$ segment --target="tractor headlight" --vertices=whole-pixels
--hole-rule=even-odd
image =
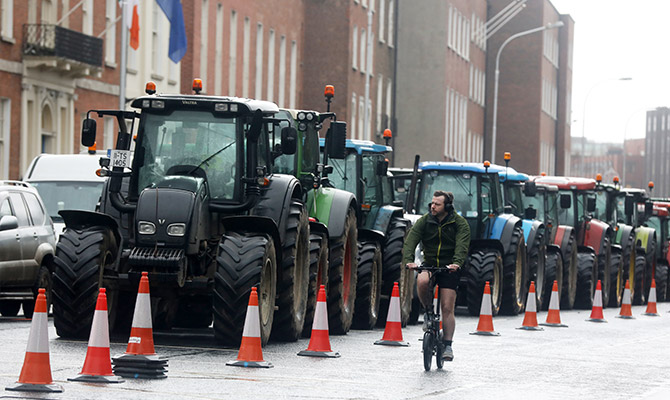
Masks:
[[[165,102],[162,100],[152,100],[151,104],[152,108],[160,109],[164,109],[165,107]]]
[[[170,236],[184,236],[185,234],[186,227],[184,223],[176,223],[168,225],[167,230],[167,234]]]
[[[144,235],[150,235],[155,234],[156,230],[156,227],[154,223],[146,221],[140,221],[138,225],[139,233],[139,234]]]
[[[314,120],[315,115],[312,113],[308,113],[306,114],[306,118],[309,122],[310,121]]]
[[[305,119],[305,114],[304,112],[300,112],[297,114],[297,118],[300,122],[301,121]]]

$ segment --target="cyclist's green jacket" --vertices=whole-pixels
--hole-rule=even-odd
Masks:
[[[454,263],[462,267],[466,260],[470,243],[470,228],[465,218],[454,212],[450,212],[441,224],[432,214],[428,213],[419,218],[410,231],[404,243],[403,252],[403,265],[414,261],[416,247],[421,241],[423,249],[425,263],[431,265],[442,266]]]

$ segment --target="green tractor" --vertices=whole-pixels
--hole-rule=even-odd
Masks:
[[[155,85],[147,84],[147,95],[134,99],[130,105],[138,111],[108,110],[90,110],[89,115],[116,117],[119,128],[116,148],[110,151],[110,157],[101,159],[101,173],[108,177],[98,212],[61,211],[67,228],[58,242],[53,279],[53,306],[54,324],[59,337],[86,338],[90,329],[99,287],[106,287],[110,328],[119,331],[130,326],[134,301],[142,271],[149,272],[153,325],[155,329],[168,329],[174,326],[207,327],[213,324],[215,338],[223,344],[237,346],[240,342],[252,286],[258,288],[261,339],[264,344],[271,335],[281,340],[296,340],[303,331],[308,294],[310,231],[301,182],[295,176],[272,173],[273,150],[286,154],[295,154],[297,133],[289,126],[281,130],[282,143],[280,149],[272,149],[270,140],[279,108],[272,102],[227,97],[198,95],[201,88],[194,80],[195,95],[155,95]],[[82,130],[82,144],[89,147],[96,139],[96,120],[86,117]],[[136,125],[136,142],[131,155],[132,134]]]
[[[647,220],[646,224],[656,230],[658,237],[658,241],[661,245],[656,248],[657,267],[655,277],[657,292],[657,301],[667,301],[670,297],[670,292],[668,292],[670,273],[669,274],[670,258],[670,214],[669,210],[670,204],[670,199],[664,199],[656,198],[652,199],[653,205],[652,216]]]

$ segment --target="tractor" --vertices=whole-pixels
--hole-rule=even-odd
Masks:
[[[272,102],[230,97],[199,95],[203,83],[196,78],[193,87],[195,94],[156,94],[155,84],[148,82],[145,95],[130,102],[135,111],[113,110],[90,110],[82,126],[82,144],[89,147],[96,140],[96,117],[110,116],[116,119],[119,129],[116,145],[107,158],[101,158],[99,174],[108,177],[98,211],[60,211],[67,228],[58,241],[55,263],[53,294],[54,324],[59,337],[84,338],[88,336],[99,288],[106,288],[110,329],[119,331],[130,326],[134,299],[142,271],[148,271],[151,288],[151,312],[155,329],[168,329],[173,326],[208,327],[213,323],[214,338],[226,345],[239,346],[252,287],[258,287],[261,341],[266,344],[271,334],[279,340],[296,340],[302,333],[308,294],[310,231],[301,182],[295,176],[272,173],[272,158],[280,154],[295,154],[297,134],[292,127],[282,128],[280,149],[272,148],[270,138],[275,135],[273,122],[280,109]]]
[[[653,207],[652,216],[646,222],[648,226],[654,228],[658,236],[658,241],[661,245],[657,247],[656,252],[657,266],[655,278],[656,282],[658,301],[667,301],[670,297],[670,293],[667,288],[670,287],[669,277],[670,253],[669,249],[670,245],[670,199],[660,199],[652,199],[653,203]]]

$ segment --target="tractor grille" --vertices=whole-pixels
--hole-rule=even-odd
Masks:
[[[134,266],[140,266],[152,268],[156,268],[166,270],[178,270],[183,262],[184,254],[184,249],[149,248],[137,247],[132,250],[129,259],[129,263]]]

